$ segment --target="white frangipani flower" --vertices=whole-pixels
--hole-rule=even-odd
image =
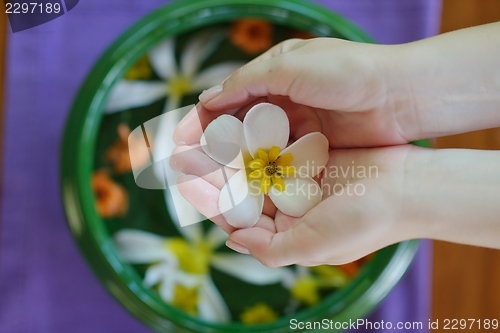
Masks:
[[[152,68],[163,81],[121,80],[114,87],[107,102],[106,112],[111,113],[149,104],[167,96],[167,102],[164,108],[164,112],[179,108],[182,96],[187,94],[198,93],[210,87],[218,84],[236,70],[244,64],[239,62],[224,62],[216,64],[198,72],[202,64],[221,42],[225,35],[223,30],[216,31],[212,30],[206,30],[195,35],[189,40],[180,57],[180,65],[177,66],[175,55],[175,38],[168,38],[151,49],[148,54]]]
[[[143,283],[147,287],[158,286],[159,294],[166,302],[180,307],[189,312],[189,309],[183,306],[194,305],[196,310],[194,314],[205,320],[215,322],[227,322],[231,320],[230,313],[226,303],[215,286],[210,275],[210,266],[251,284],[263,285],[279,283],[290,279],[293,273],[287,268],[268,268],[251,256],[234,253],[225,253],[215,251],[227,240],[227,236],[218,226],[212,226],[205,235],[200,223],[189,226],[178,229],[184,237],[163,237],[144,231],[128,229],[124,229],[116,233],[114,238],[119,254],[123,260],[135,264],[151,264],[146,271]]]
[[[242,122],[231,115],[222,115],[210,123],[205,130],[201,140],[201,145],[206,154],[219,163],[239,170],[228,181],[221,191],[219,199],[219,208],[222,214],[230,225],[240,228],[252,227],[260,218],[264,202],[264,194],[268,195],[279,211],[289,216],[300,217],[321,201],[322,191],[317,182],[312,178],[320,173],[329,159],[328,141],[324,135],[318,132],[310,133],[302,137],[287,147],[290,131],[288,118],[284,110],[277,106],[267,103],[261,103],[251,108]],[[228,157],[233,153],[228,152],[227,143],[237,145],[240,149],[241,155]]]

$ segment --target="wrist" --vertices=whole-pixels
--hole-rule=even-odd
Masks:
[[[449,135],[500,126],[500,112],[498,108],[500,101],[500,36],[500,23],[496,23],[457,31],[410,43],[399,45],[391,59],[387,62],[389,103],[394,110],[396,119],[406,138],[412,140]]]
[[[493,247],[500,248],[498,217],[500,213],[500,206],[497,201],[500,196],[500,176],[497,171],[500,164],[500,153],[495,151],[484,151],[453,149],[432,150],[432,149],[416,148],[408,157],[405,164],[405,202],[404,213],[407,218],[407,229],[414,238],[428,238],[473,245]]]

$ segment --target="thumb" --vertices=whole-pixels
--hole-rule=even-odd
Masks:
[[[285,266],[302,262],[309,262],[314,260],[315,255],[313,245],[317,242],[304,225],[305,224],[301,223],[295,227],[283,232],[275,233],[266,229],[257,227],[235,230],[229,237],[228,241],[235,243],[240,247],[248,249],[251,255],[257,259],[267,267],[276,267]]]
[[[301,45],[304,41],[297,39],[292,39],[277,45],[239,69],[231,75],[220,85],[215,86],[203,92],[199,97],[200,101],[204,107],[212,111],[222,111],[241,107],[260,97],[271,95],[287,95],[290,86],[293,82],[297,71],[292,70],[297,67],[290,63],[290,57],[282,56]]]

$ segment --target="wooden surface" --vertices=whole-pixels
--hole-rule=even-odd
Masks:
[[[441,328],[432,332],[447,332],[442,325],[444,319],[500,319],[500,251],[434,241],[433,289],[432,314],[433,320],[439,319]],[[500,0],[444,0],[441,31],[445,32],[500,20]],[[446,148],[500,149],[500,128],[487,130],[440,138],[437,141],[437,147]],[[487,330],[480,330],[476,328],[467,332],[487,332]]]

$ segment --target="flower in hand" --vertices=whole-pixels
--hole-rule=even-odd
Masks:
[[[236,173],[228,180],[221,191],[218,204],[221,213],[229,224],[238,228],[249,228],[256,224],[262,213],[265,195],[269,197],[278,210],[287,215],[299,218],[322,200],[322,190],[313,178],[321,172],[329,158],[327,137],[318,132],[306,134],[287,147],[290,132],[289,121],[285,111],[278,106],[267,103],[261,103],[251,108],[242,122],[234,116],[222,115],[210,123],[205,130],[201,140],[201,145],[204,152],[215,161],[230,168],[236,169]],[[238,147],[240,152],[231,151],[230,146]]]

